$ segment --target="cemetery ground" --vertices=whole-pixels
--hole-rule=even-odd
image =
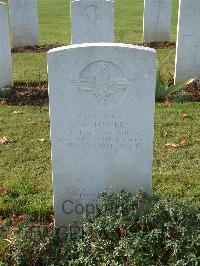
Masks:
[[[49,117],[47,105],[43,107],[13,106],[1,106],[1,136],[8,136],[12,139],[1,145],[1,162],[0,169],[1,183],[0,187],[6,188],[5,195],[0,197],[0,214],[2,215],[30,213],[34,215],[48,216],[53,213],[52,206],[52,190],[51,179],[50,156]],[[174,195],[181,199],[192,199],[194,203],[200,205],[199,162],[200,145],[199,142],[199,131],[200,123],[199,118],[200,104],[188,103],[183,104],[156,104],[156,111],[154,149],[153,190],[157,192],[161,195]]]
[[[24,101],[16,97],[13,102],[17,105],[8,105],[4,99],[1,100],[0,113],[0,227],[4,222],[6,218],[12,218],[17,221],[23,220],[26,214],[30,214],[37,220],[41,221],[52,222],[53,209],[52,196],[53,198],[52,187],[50,155],[49,114],[47,96],[46,50],[50,47],[70,44],[70,31],[69,0],[54,0],[39,0],[38,2],[41,48],[14,50],[12,54],[14,77],[14,86],[20,93],[20,88],[27,90]],[[200,206],[200,182],[199,170],[200,136],[199,130],[200,126],[200,103],[194,102],[184,102],[184,97],[177,99],[183,103],[156,103],[153,174],[153,191],[162,197],[167,196],[176,196],[180,201],[191,200],[194,205]],[[134,9],[132,0],[115,0],[116,14],[116,41],[121,42],[142,44],[142,23],[143,1],[134,1]],[[165,82],[169,82],[174,72],[175,49],[174,44],[176,37],[176,32],[178,1],[175,0],[173,8],[172,45],[163,44],[157,49],[158,55],[158,65],[162,72]],[[6,246],[5,236],[0,236],[0,260]],[[40,89],[34,91],[35,87]],[[31,102],[31,106],[26,105]]]

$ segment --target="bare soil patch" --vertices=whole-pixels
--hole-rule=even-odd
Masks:
[[[51,49],[63,46],[62,44],[55,44],[53,45],[49,45],[33,46],[17,47],[13,47],[12,49],[12,53],[26,53],[30,52],[31,53],[35,53],[46,52]]]
[[[176,48],[176,43],[174,42],[168,43],[170,42],[152,42],[150,43],[143,43],[143,46],[152,48],[157,49],[164,49],[169,48],[171,49]]]
[[[47,52],[48,50],[59,47],[66,45],[67,44],[51,44],[53,45],[49,45],[33,46],[17,47],[13,47],[12,49],[12,53],[29,53],[27,52],[34,53]],[[138,45],[153,48],[157,49],[174,48],[176,47],[176,43],[172,43],[164,42],[163,43],[157,42],[152,42],[150,43],[136,43],[136,45]]]
[[[39,84],[35,83],[27,84],[29,85],[22,83],[15,83],[10,89],[9,95],[5,98],[1,98],[0,100],[0,104],[17,105],[29,105],[38,106],[47,105],[48,103],[48,84],[46,83],[41,83]]]
[[[48,105],[49,100],[48,97],[48,83],[44,82],[39,84],[37,83],[32,83],[28,84],[24,83],[15,83],[10,89],[8,94],[4,97],[0,96],[0,105],[8,104],[9,105],[17,105],[22,106],[26,105],[39,106]],[[187,101],[194,102],[200,102],[200,81],[197,81],[188,87],[183,91],[181,91],[185,93],[183,95],[187,94]],[[182,94],[178,93],[176,93],[169,97],[165,97],[167,98],[163,101],[171,102],[175,102],[176,101],[176,97],[174,96],[179,96],[180,98]]]

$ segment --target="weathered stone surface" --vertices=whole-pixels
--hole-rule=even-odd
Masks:
[[[152,178],[152,157],[154,118],[154,112],[156,73],[156,53],[153,49],[130,45],[120,44],[97,43],[91,44],[73,45],[50,50],[48,54],[48,67],[51,128],[52,162],[53,174],[54,202],[56,226],[61,227],[66,227],[74,221],[80,221],[84,210],[92,212],[96,209],[98,192],[107,191],[120,191],[124,189],[134,192],[141,188],[150,191]]]
[[[145,0],[144,3],[144,12],[143,33],[143,37],[145,42],[161,42],[170,41],[171,26],[172,8],[172,0]]]
[[[179,7],[179,18],[177,36],[176,59],[175,82],[176,83],[183,80],[198,77],[196,78],[200,78],[200,1],[194,0],[181,0]]]
[[[114,2],[110,0],[76,0],[71,2],[71,41],[73,44],[78,43],[76,44],[82,43],[105,42],[114,42]]]
[[[7,4],[0,2],[0,88],[11,85],[12,83],[12,61],[11,54],[10,37],[8,19],[7,8]]]
[[[9,0],[10,11],[11,21],[11,25],[13,40],[13,45],[17,47],[30,46],[34,46],[39,45],[39,39],[38,22],[37,1],[38,0]]]

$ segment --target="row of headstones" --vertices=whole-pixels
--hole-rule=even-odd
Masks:
[[[114,2],[109,0],[106,1],[90,0],[71,1],[72,43],[101,42],[114,42]],[[180,0],[176,58],[175,82],[190,78],[199,77],[200,67],[200,45],[200,25],[199,20],[200,6],[200,2],[196,0]],[[14,46],[33,46],[39,44],[37,5],[37,0],[9,0],[12,33]],[[149,41],[169,41],[170,37],[172,6],[172,0],[145,0],[144,9],[144,40]],[[0,5],[0,38],[1,42],[0,51],[0,88],[12,84],[12,66],[8,20],[6,5],[2,3]]]

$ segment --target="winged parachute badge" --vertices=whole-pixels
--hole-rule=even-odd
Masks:
[[[82,92],[84,92],[95,96],[100,106],[105,106],[105,105],[114,94],[122,92],[121,93],[123,96],[129,85],[134,83],[132,81],[124,79],[125,78],[112,78],[110,74],[110,69],[108,68],[112,67],[112,63],[102,62],[96,62],[95,67],[95,69],[93,77],[89,78],[81,78],[73,81],[73,85],[74,83],[78,89]]]

